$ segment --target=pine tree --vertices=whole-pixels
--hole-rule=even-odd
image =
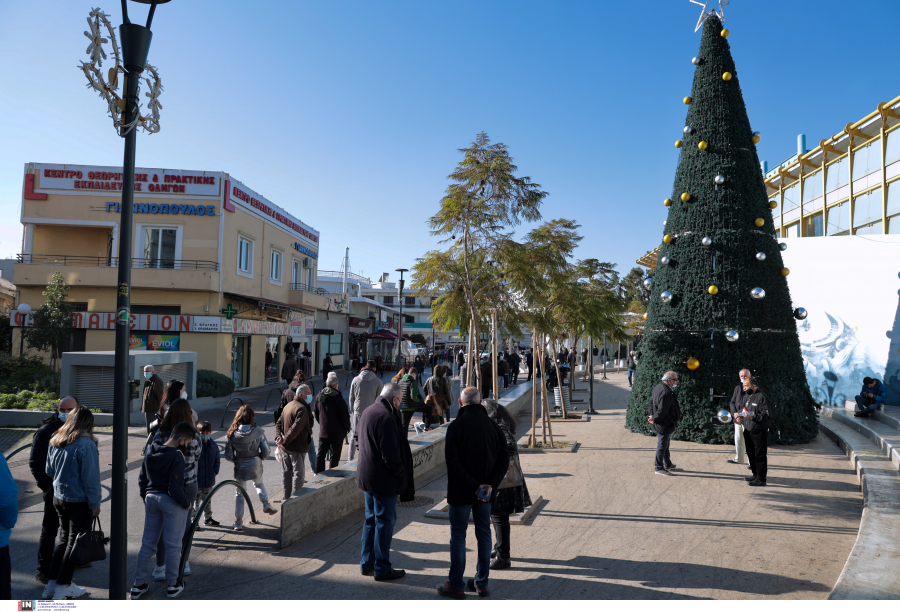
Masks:
[[[676,392],[683,415],[673,438],[699,442],[725,442],[733,440],[733,427],[716,427],[710,420],[727,405],[741,368],[750,368],[773,407],[769,443],[806,443],[818,433],[813,400],[807,385],[781,250],[777,240],[752,132],[727,39],[720,19],[713,12],[705,19],[690,98],[683,141],[674,183],[664,238],[654,279],[643,340],[639,346],[637,377],[628,403],[627,428],[652,435],[646,416],[652,390],[666,370],[675,370],[681,379]],[[750,296],[756,287],[766,292],[760,300]],[[727,332],[738,332],[738,340],[728,341]],[[727,397],[713,400],[710,389]],[[672,296],[665,302],[664,291]]]
[[[25,340],[29,346],[40,351],[51,351],[51,368],[56,369],[61,350],[68,342],[73,330],[71,304],[66,302],[69,290],[69,286],[61,273],[55,272],[48,283],[46,290],[41,294],[45,296],[45,302],[35,314],[33,328],[24,328]]]

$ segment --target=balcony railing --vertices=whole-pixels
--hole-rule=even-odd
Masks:
[[[343,278],[343,271],[327,271],[319,270],[317,273],[317,277]],[[352,279],[358,281],[364,282],[370,285],[372,284],[371,278],[367,278],[357,274],[351,273],[347,274],[348,279]]]
[[[31,254],[17,254],[17,262],[25,264],[43,264],[67,266],[118,267],[118,257],[101,257]],[[209,271],[218,272],[220,267],[216,261],[133,258],[132,263],[133,268]]]
[[[302,283],[290,283],[290,290],[295,291],[304,291],[314,293],[320,295],[324,295],[329,292],[324,289],[314,287],[314,286]]]

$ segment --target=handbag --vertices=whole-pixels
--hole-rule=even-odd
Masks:
[[[519,460],[518,453],[511,456],[507,473],[501,481],[497,488],[499,490],[521,486],[524,484],[524,475]]]
[[[105,545],[109,542],[109,538],[105,537],[100,524],[99,517],[94,517],[90,530],[78,534],[73,548],[71,553],[71,557],[76,565],[84,565],[95,562],[105,560],[107,556]]]

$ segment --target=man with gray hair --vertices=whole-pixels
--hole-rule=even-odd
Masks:
[[[680,418],[680,408],[676,397],[673,391],[677,386],[679,381],[677,373],[668,370],[663,376],[661,381],[653,390],[648,419],[657,433],[658,441],[655,459],[655,475],[668,475],[677,468],[671,461],[669,450],[670,438]]]
[[[744,382],[751,380],[751,372],[747,369],[743,369],[739,371],[740,382],[735,388],[730,403],[730,409],[734,420],[736,456],[732,459],[728,459],[728,463],[743,464],[750,465],[746,458],[746,448],[743,425],[738,419],[746,399],[752,393],[744,388]]]
[[[393,568],[390,562],[390,548],[395,523],[398,498],[402,501],[414,500],[415,487],[411,452],[399,410],[402,399],[402,392],[398,384],[388,383],[383,388],[376,402],[364,410],[357,425],[357,435],[359,451],[356,481],[358,488],[364,492],[365,504],[365,522],[362,530],[360,567],[362,575],[373,575],[376,581],[396,580],[403,577],[406,571]]]
[[[357,447],[357,428],[359,418],[364,410],[375,402],[383,389],[383,382],[375,375],[376,364],[374,360],[369,360],[352,382],[350,387],[349,402],[351,413],[351,436],[348,461],[354,461]]]
[[[320,473],[325,470],[326,456],[330,450],[331,456],[328,468],[336,468],[340,459],[344,440],[350,429],[350,423],[349,408],[340,391],[338,377],[335,372],[329,372],[326,380],[325,387],[316,398],[314,410],[315,419],[319,424],[319,442],[316,461],[316,473]]]
[[[295,398],[285,406],[275,424],[276,436],[275,440],[281,451],[282,458],[281,462],[283,473],[284,501],[289,499],[292,494],[298,494],[305,481],[305,466],[304,458],[309,449],[312,436],[312,424],[308,399],[311,395],[309,385],[303,384],[298,387]]]

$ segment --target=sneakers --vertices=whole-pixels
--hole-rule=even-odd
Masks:
[[[207,526],[219,526],[220,524],[219,522],[215,520],[211,517],[209,517],[204,520],[204,524]]]
[[[135,585],[131,588],[130,595],[131,600],[136,600],[143,596],[149,589],[148,583],[143,585]]]
[[[151,575],[154,581],[162,581],[166,579],[166,570],[165,566],[156,566],[153,571]]]
[[[269,503],[265,503],[263,506],[263,511],[268,514],[273,515],[277,513],[277,510],[272,507]]]
[[[233,523],[232,530],[235,531],[242,531],[243,529],[243,524],[241,520],[237,520]]]
[[[673,464],[669,467],[665,469],[669,472],[675,471],[677,468],[678,467],[674,464]]]
[[[660,469],[658,468],[656,469],[655,470],[655,475],[670,475],[669,472],[664,469]]]
[[[44,585],[48,584],[49,579],[46,573],[38,569],[35,571],[34,578],[36,581]]]
[[[464,591],[454,588],[450,582],[448,582],[443,585],[438,585],[437,590],[438,594],[445,597],[448,597],[459,600],[463,600],[466,599],[466,595]]]
[[[42,594],[40,599],[44,600],[48,600],[52,599],[55,593],[56,587],[54,583],[53,585],[49,585],[45,587]]]
[[[191,571],[190,567],[189,562],[188,560],[186,563],[185,561],[185,566],[183,574],[185,576],[191,575]]]
[[[178,597],[184,589],[184,582],[167,587],[167,598],[174,598]]]
[[[74,582],[68,585],[58,585],[53,596],[53,600],[62,600],[78,598],[86,594],[86,589],[77,585]]]
[[[469,579],[466,584],[469,591],[476,592],[480,598],[485,598],[491,596],[487,588],[477,587],[473,579]]]

